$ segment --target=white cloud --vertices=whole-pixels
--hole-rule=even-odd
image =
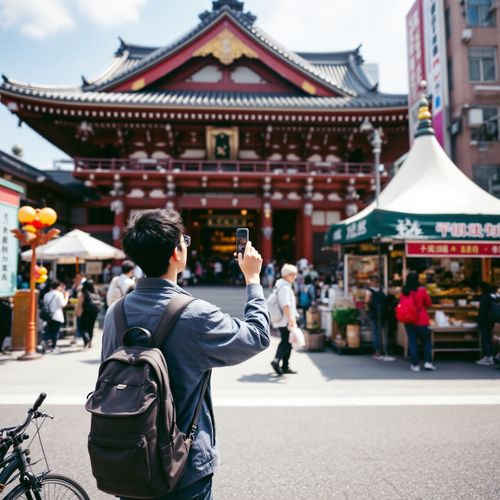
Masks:
[[[255,0],[255,5],[251,5],[251,10],[256,13],[262,12],[257,21],[258,25],[287,48],[298,51],[337,51],[353,49],[362,43],[361,53],[366,61],[380,64],[380,86],[382,91],[391,92],[407,92],[406,53],[406,14],[415,0],[348,0],[307,0],[307,13],[304,13],[304,0]]]
[[[75,4],[74,0],[0,0],[0,28],[6,29],[11,28],[17,28],[25,35],[33,38],[42,39],[62,33],[73,29],[76,24],[75,20],[77,12],[72,12],[70,7],[74,8]],[[93,22],[104,27],[109,27],[138,22],[140,17],[140,12],[147,0],[78,0],[76,4],[78,10]]]
[[[0,27],[7,28],[18,27],[24,35],[34,38],[41,39],[66,31],[71,30],[74,26],[74,21],[65,3],[65,0],[0,0]]]
[[[78,0],[78,7],[82,13],[93,21],[102,26],[107,27],[117,26],[123,24],[138,22],[140,17],[140,11],[147,0]]]

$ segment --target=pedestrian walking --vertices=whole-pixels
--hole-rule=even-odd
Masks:
[[[479,365],[486,366],[490,366],[494,365],[492,338],[493,330],[495,323],[492,314],[493,303],[500,299],[500,296],[496,294],[494,288],[488,283],[484,281],[480,283],[480,292],[481,290],[479,309],[477,320],[481,338],[481,345],[483,353],[483,357],[475,363]]]
[[[82,288],[78,295],[78,298],[75,310],[76,315],[80,320],[81,333],[84,343],[84,347],[91,348],[92,344],[94,326],[98,315],[101,309],[101,300],[98,293],[96,293],[93,280],[87,280],[82,284]]]
[[[312,305],[316,303],[316,289],[312,279],[310,275],[306,275],[304,279],[304,283],[299,286],[299,295],[298,293],[299,301],[299,307],[302,311],[303,315],[303,323],[306,324],[306,314],[309,309]]]
[[[382,350],[382,336],[384,333],[386,327],[387,315],[387,297],[380,286],[380,281],[378,276],[373,276],[370,281],[370,286],[367,288],[365,296],[365,302],[368,312],[372,334],[372,340],[374,352],[372,356],[373,358],[378,360],[383,359]]]
[[[272,289],[273,288],[276,275],[275,265],[275,261],[271,261],[266,265],[264,273],[266,281],[266,284],[268,289]]]
[[[190,303],[183,311],[166,338],[161,348],[170,372],[170,387],[175,405],[178,428],[188,436],[202,392],[207,372],[214,368],[239,364],[267,348],[270,342],[269,323],[269,314],[260,281],[262,258],[249,241],[243,255],[238,254],[238,262],[247,284],[247,301],[244,307],[244,320],[234,319],[220,310],[217,306],[198,299]],[[168,303],[180,294],[191,295],[176,284],[177,277],[186,266],[190,237],[185,234],[180,214],[173,209],[157,209],[140,212],[134,215],[125,231],[122,242],[124,251],[145,273],[147,277],[140,279],[135,289],[123,299],[124,314],[128,327],[142,327],[154,333]],[[219,463],[210,382],[203,396],[198,424],[183,473],[173,492],[161,497],[161,499],[212,499],[212,477]],[[108,310],[104,323],[102,357],[103,361],[121,345],[123,332],[119,332],[115,320],[115,308],[122,305],[122,300]]]
[[[422,340],[424,353],[424,370],[435,370],[436,368],[432,361],[432,346],[431,333],[429,327],[430,322],[427,309],[431,304],[431,299],[425,287],[421,286],[419,282],[419,278],[417,272],[410,272],[407,277],[405,284],[402,290],[402,295],[411,300],[415,307],[417,316],[415,322],[405,324],[408,340],[409,352],[411,360],[411,370],[415,372],[420,371],[420,367],[418,351],[418,339]]]
[[[283,374],[293,374],[298,373],[289,367],[289,361],[292,349],[290,341],[290,330],[297,327],[297,310],[295,293],[292,287],[297,278],[298,272],[297,267],[291,264],[285,263],[281,269],[281,277],[276,284],[276,293],[279,307],[283,314],[282,319],[278,322],[273,324],[273,327],[278,328],[280,333],[281,341],[278,346],[276,354],[271,364],[274,370],[279,376]]]
[[[135,282],[132,277],[134,268],[135,267],[134,263],[129,260],[124,260],[121,266],[121,274],[113,278],[108,288],[106,298],[106,302],[109,307],[117,300],[131,291],[135,287]]]
[[[46,293],[43,299],[43,303],[49,313],[50,317],[46,324],[44,335],[45,346],[50,349],[51,352],[56,353],[60,352],[57,343],[61,326],[65,323],[63,309],[67,305],[69,297],[69,292],[64,289],[64,285],[60,282],[56,280],[52,282],[50,291]]]

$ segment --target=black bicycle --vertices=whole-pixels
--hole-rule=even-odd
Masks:
[[[6,488],[18,478],[20,483],[6,495],[5,500],[23,499],[34,500],[89,500],[88,496],[82,487],[73,480],[62,475],[56,474],[51,474],[40,437],[40,429],[47,418],[53,419],[52,416],[40,411],[39,408],[47,395],[42,392],[32,407],[28,411],[28,415],[24,423],[17,426],[0,429],[0,495]],[[37,430],[29,446],[35,437],[39,438],[47,471],[40,473],[33,473],[30,452],[29,447],[22,447],[23,442],[30,437],[24,432],[32,421]]]

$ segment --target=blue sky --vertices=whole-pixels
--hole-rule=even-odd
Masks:
[[[166,45],[198,24],[198,14],[211,8],[211,0],[0,0],[0,72],[15,80],[44,84],[67,85],[80,84],[82,74],[90,79],[102,71],[119,45],[118,36],[131,43],[157,46]],[[351,49],[362,43],[362,54],[367,62],[379,63],[380,89],[385,92],[407,92],[406,38],[405,15],[415,0],[245,0],[245,9],[257,14],[257,24],[271,36],[292,50],[305,51],[333,51]],[[38,168],[51,168],[54,160],[63,159],[65,155],[25,125],[18,127],[17,119],[0,103],[0,149],[10,152],[13,145],[18,144],[24,148],[24,159]]]

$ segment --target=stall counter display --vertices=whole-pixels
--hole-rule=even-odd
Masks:
[[[433,355],[437,352],[481,352],[481,343],[477,320],[479,305],[478,297],[472,289],[467,287],[455,287],[445,290],[432,283],[426,286],[433,304],[428,308],[432,337]],[[397,344],[404,348],[405,357],[408,353],[407,338],[405,329],[403,324],[399,322],[397,332]]]

